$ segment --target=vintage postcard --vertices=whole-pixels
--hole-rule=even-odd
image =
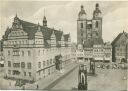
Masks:
[[[0,90],[54,90],[60,91],[64,90],[73,91],[85,90],[86,91],[127,91],[128,89],[128,30],[128,1],[35,1],[31,0],[27,1],[23,0],[20,1],[16,0],[15,1],[11,0],[0,0]]]

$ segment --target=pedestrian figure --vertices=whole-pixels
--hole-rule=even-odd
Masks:
[[[25,86],[23,84],[23,90],[25,90]]]
[[[11,82],[9,82],[9,86],[11,86]]]
[[[37,85],[37,90],[39,87],[37,83]]]

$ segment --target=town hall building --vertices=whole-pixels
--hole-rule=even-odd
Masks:
[[[62,66],[63,65],[68,62],[71,57],[71,39],[70,34],[64,34],[63,31],[57,30],[56,30],[53,28],[49,28],[47,25],[47,20],[45,16],[44,15],[43,24],[44,25],[36,24],[22,20],[16,15],[12,24],[12,27],[10,28],[8,27],[3,38],[3,53],[5,57],[5,77],[10,78],[27,80],[32,81],[36,81],[47,76],[51,74],[56,70],[57,70],[55,66],[56,66],[56,57],[60,58],[62,64],[60,65]],[[57,66],[57,67],[61,67],[60,66]]]

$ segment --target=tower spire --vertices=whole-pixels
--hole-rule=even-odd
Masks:
[[[45,15],[45,8],[44,10],[44,17]]]
[[[84,6],[82,4],[81,6],[81,10],[84,10]]]
[[[17,12],[16,15],[15,17],[17,17]]]
[[[43,22],[43,26],[45,26],[46,28],[47,24],[47,20],[45,16],[45,8],[44,10],[44,15]]]

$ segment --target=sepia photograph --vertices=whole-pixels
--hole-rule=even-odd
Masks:
[[[128,1],[93,1],[73,0],[69,1],[61,0],[63,1],[35,0],[18,0],[0,0],[0,90],[25,90],[64,91],[62,90],[69,91],[128,91]]]

